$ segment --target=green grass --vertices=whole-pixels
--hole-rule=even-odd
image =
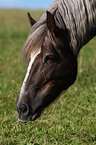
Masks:
[[[21,60],[21,49],[28,35],[30,30],[30,26],[27,19],[26,11],[22,10],[5,10],[1,9],[0,12],[0,124],[1,122],[0,129],[0,145],[59,145],[91,145],[96,144],[96,37],[82,49],[79,56],[78,61],[79,62],[78,67],[78,74],[77,79],[73,86],[70,87],[66,92],[62,93],[61,97],[52,104],[43,112],[41,117],[34,122],[25,123],[21,123],[17,121],[18,115],[15,105],[15,102],[19,94],[20,90],[26,71],[26,69]],[[31,11],[32,16],[38,20],[42,13],[41,11]]]

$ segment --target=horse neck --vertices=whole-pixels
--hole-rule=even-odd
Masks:
[[[74,31],[76,35],[76,37],[75,37],[77,41],[77,46],[76,44],[75,50],[77,54],[78,55],[81,48],[91,40],[96,34],[96,1],[92,0],[82,0],[83,2],[83,6],[84,6],[82,10],[81,11],[81,16],[80,16],[80,12],[78,12],[78,14],[76,16],[76,26],[77,26],[75,31]],[[79,15],[80,17],[78,17]]]
[[[69,30],[71,39],[71,44],[74,54],[78,56],[80,49],[91,39],[96,35],[96,0],[71,0],[63,1],[65,0],[60,0],[60,3],[58,5],[58,9],[59,10],[55,11],[55,16],[56,22],[59,27],[63,28],[66,26]]]

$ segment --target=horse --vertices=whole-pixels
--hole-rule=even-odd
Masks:
[[[92,0],[55,0],[52,4],[50,8],[41,16],[40,20],[36,22],[28,12],[28,18],[31,25],[31,30],[29,35],[23,47],[22,52],[22,56],[25,62],[29,63],[26,75],[22,85],[20,94],[17,100],[16,106],[18,113],[18,121],[24,122],[33,121],[40,117],[43,110],[55,100],[60,94],[64,90],[66,90],[75,82],[77,75],[78,64],[77,59],[81,48],[95,36],[96,36],[96,1]]]

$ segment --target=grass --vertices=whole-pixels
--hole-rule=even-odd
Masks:
[[[0,123],[1,121],[0,130],[0,145],[59,145],[91,145],[96,144],[96,47],[96,37],[82,49],[78,58],[78,74],[77,79],[73,86],[70,87],[66,92],[62,93],[61,97],[52,104],[47,108],[45,110],[40,118],[34,122],[22,123],[18,122],[17,118],[18,116],[15,105],[15,102],[19,94],[23,79],[26,72],[26,69],[21,60],[21,49],[28,35],[30,30],[30,26],[27,20],[26,11],[22,10],[5,10],[1,9],[0,12]],[[31,11],[32,16],[38,20],[43,12],[41,11]]]

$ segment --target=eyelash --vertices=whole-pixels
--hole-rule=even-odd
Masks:
[[[44,59],[44,63],[48,63],[46,64],[50,63],[54,63],[56,60],[56,58],[52,55],[48,55],[50,56],[46,56]]]

